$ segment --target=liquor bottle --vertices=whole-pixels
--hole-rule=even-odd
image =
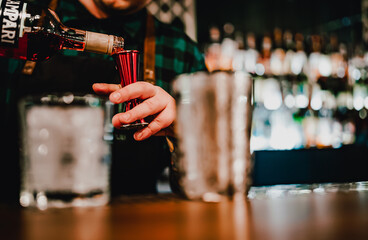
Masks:
[[[223,27],[224,33],[224,37],[221,44],[221,58],[219,59],[220,69],[221,70],[226,71],[233,70],[233,62],[234,56],[238,49],[238,45],[236,41],[234,39],[234,32],[235,28],[233,24],[231,23],[225,23]]]
[[[270,36],[266,34],[263,37],[262,43],[262,47],[261,54],[259,59],[259,63],[263,65],[263,72],[261,75],[265,74],[266,75],[270,75],[271,73],[270,65],[270,61],[272,50],[272,40]]]
[[[258,62],[259,54],[256,47],[256,37],[254,33],[250,32],[248,32],[246,38],[246,46],[247,50],[246,50],[244,58],[245,64],[245,70],[250,73],[253,74],[255,74],[257,62]]]
[[[61,23],[57,15],[53,10],[46,8],[42,8],[24,1],[16,0],[2,0],[0,7],[0,56],[25,60],[37,61],[41,61],[49,58],[61,49],[70,49],[80,51],[85,51],[111,55],[122,51],[124,46],[124,38],[105,34],[86,31],[67,27]]]
[[[216,26],[211,26],[209,29],[209,42],[205,45],[204,49],[205,55],[205,63],[207,67],[207,69],[211,72],[217,70],[219,70],[220,66],[221,52],[221,38],[220,29]]]
[[[284,75],[285,55],[285,51],[283,47],[282,40],[282,30],[278,28],[275,28],[274,31],[273,43],[270,60],[270,69],[272,74],[276,76]]]

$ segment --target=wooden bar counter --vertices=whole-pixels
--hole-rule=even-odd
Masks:
[[[368,239],[368,191],[347,191],[345,192],[311,193],[284,197],[256,199],[236,199],[223,201],[219,203],[209,203],[185,200],[172,194],[164,194],[144,196],[126,196],[114,199],[108,206],[92,208],[78,208],[50,209],[43,211],[4,205],[0,205],[0,240],[22,239],[27,240],[56,240],[60,239],[69,240],[82,240],[145,239],[149,240],[160,239],[250,239],[255,240],[262,239],[278,239],[282,240],[293,239]]]

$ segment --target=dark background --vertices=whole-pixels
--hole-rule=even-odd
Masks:
[[[198,42],[202,44],[208,41],[208,30],[210,25],[216,25],[221,28],[225,23],[230,22],[235,26],[235,30],[245,33],[249,32],[253,32],[258,36],[268,33],[272,33],[274,28],[278,27],[284,30],[288,29],[294,33],[299,32],[305,35],[316,34],[329,34],[333,33],[337,35],[340,41],[350,44],[356,44],[361,42],[362,29],[361,16],[361,0],[242,0],[214,1],[196,0]]]

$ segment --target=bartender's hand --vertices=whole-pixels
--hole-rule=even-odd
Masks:
[[[176,114],[176,107],[174,98],[160,87],[151,84],[146,82],[137,82],[128,85],[122,88],[120,85],[116,84],[97,83],[93,85],[93,90],[98,94],[110,94],[109,98],[111,102],[117,104],[125,102],[132,99],[140,99],[144,101],[130,110],[124,113],[117,113],[112,119],[112,124],[117,128],[124,124],[128,124],[149,116],[153,116],[153,119],[148,126],[138,131],[134,134],[134,138],[139,141],[147,138],[153,135],[165,135],[166,128],[167,128],[174,122]]]

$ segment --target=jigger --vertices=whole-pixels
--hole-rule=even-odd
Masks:
[[[132,83],[136,83],[138,79],[139,69],[139,51],[135,50],[125,50],[115,55],[115,61],[116,67],[119,73],[119,76],[121,80],[121,86],[123,87]],[[134,129],[138,129],[144,127],[149,124],[142,119],[130,124],[125,124],[121,126],[121,129],[127,129],[125,130]],[[133,99],[124,103],[122,109],[122,113],[130,110],[139,104],[139,99]]]

